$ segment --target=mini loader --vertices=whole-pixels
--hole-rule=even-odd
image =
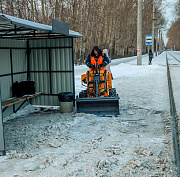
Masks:
[[[105,116],[115,115],[119,115],[119,98],[117,94],[116,93],[116,89],[112,87],[112,82],[111,73],[107,72],[106,68],[102,68],[97,64],[95,64],[93,68],[93,69],[88,70],[86,74],[81,75],[81,80],[83,85],[87,87],[87,89],[86,90],[82,90],[76,98],[76,112],[79,113],[87,113]]]

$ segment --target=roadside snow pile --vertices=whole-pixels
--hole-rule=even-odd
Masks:
[[[32,106],[36,109],[40,109],[40,110],[45,112],[48,111],[59,111],[60,107],[61,106],[46,106],[38,105],[34,105]]]
[[[17,113],[14,113],[9,116],[8,116],[4,118],[3,117],[3,122],[7,122],[6,121],[14,119],[18,117],[25,117],[32,113],[35,113],[40,111],[40,108],[36,107],[34,107],[30,104],[24,107],[24,108],[17,111]]]
[[[59,110],[59,106],[49,106],[33,105],[30,104],[24,107],[24,108],[17,111],[17,113],[14,113],[9,116],[8,116],[4,118],[3,117],[3,122],[8,122],[6,121],[10,120],[20,117],[25,117],[29,115],[29,114],[36,113],[40,111],[48,112],[49,111],[57,111]]]

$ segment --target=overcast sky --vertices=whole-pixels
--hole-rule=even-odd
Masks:
[[[164,2],[162,9],[164,7],[166,8],[162,11],[165,17],[166,21],[166,27],[164,28],[169,29],[171,26],[172,22],[176,19],[175,12],[175,2],[176,4],[178,0],[163,0]],[[166,34],[167,32],[168,31],[164,31],[164,35],[165,43],[167,42]],[[166,5],[167,3],[167,7],[165,7]]]

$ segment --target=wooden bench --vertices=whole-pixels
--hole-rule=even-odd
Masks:
[[[13,111],[16,113],[24,103],[30,99],[43,94],[43,92],[39,92],[34,94],[29,95],[25,95],[21,97],[17,97],[11,98],[7,100],[2,102],[2,110],[3,108],[2,112],[4,112],[7,108],[8,107],[17,103],[22,102],[24,102],[17,108],[18,109]]]

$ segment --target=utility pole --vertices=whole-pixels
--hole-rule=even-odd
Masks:
[[[142,0],[138,0],[138,12],[137,27],[137,65],[142,65]]]
[[[164,45],[162,37],[162,30],[161,32],[161,52],[163,52]]]
[[[159,30],[159,56],[161,53],[161,41],[160,32],[160,28]]]
[[[154,57],[154,38],[155,38],[154,34],[154,30],[155,18],[155,4],[153,0],[153,13],[152,26],[152,52]]]
[[[158,48],[158,28],[157,30],[156,43],[156,56],[159,54],[157,53],[158,51],[157,52]]]

